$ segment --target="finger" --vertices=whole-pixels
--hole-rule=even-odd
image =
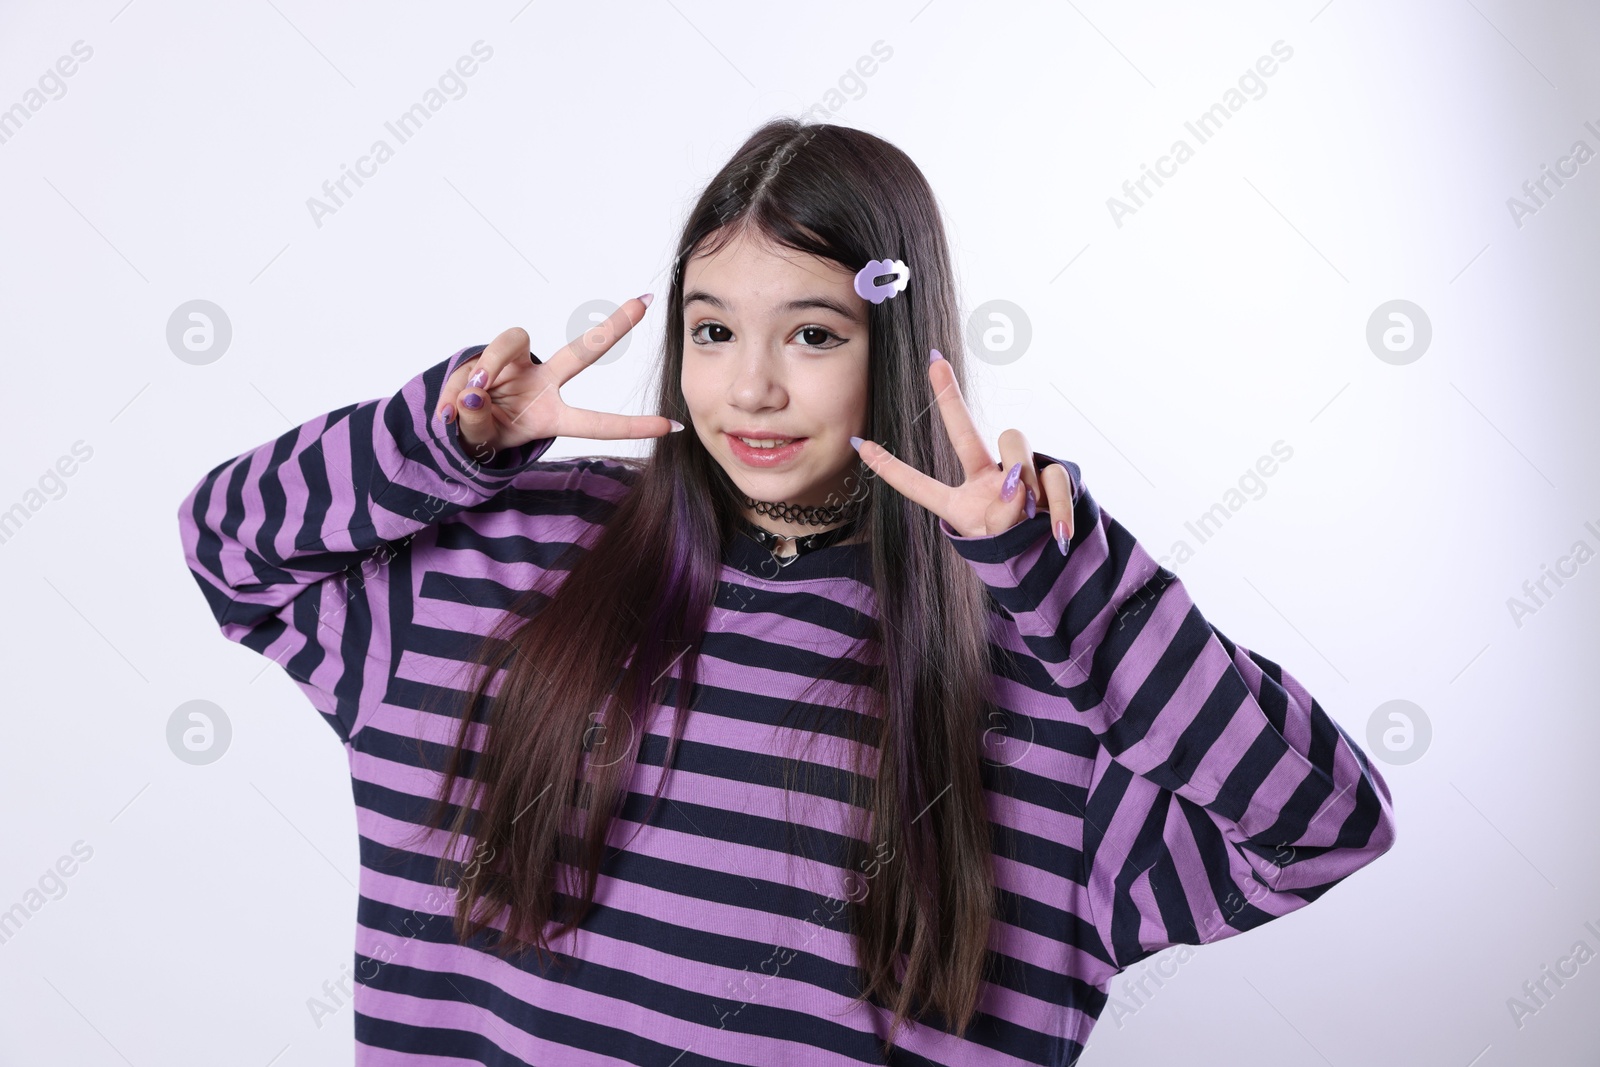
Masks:
[[[579,408],[563,407],[557,421],[556,436],[609,440],[659,437],[683,429],[682,424],[662,416],[648,415],[629,415]]]
[[[447,423],[458,418],[460,403],[460,393],[467,388],[468,379],[476,373],[479,357],[471,357],[461,362],[443,383],[434,415]]]
[[[904,496],[936,515],[950,522],[954,513],[953,505],[957,490],[931,477],[900,460],[876,442],[861,440],[857,446],[858,453],[872,472]]]
[[[497,407],[490,398],[486,388],[473,386],[461,389],[455,404],[455,414],[458,424],[458,433],[463,449],[471,456],[483,463],[494,455],[489,443],[499,439],[499,429],[495,414]],[[468,442],[481,442],[476,448]]]
[[[1072,492],[1070,479],[1064,467],[1058,463],[1050,463],[1039,472],[1043,485],[1045,504],[1050,516],[1050,528],[1062,554],[1066,555],[1066,542],[1070,541],[1074,533]]]
[[[555,386],[560,386],[597,361],[622,337],[641,321],[649,306],[642,297],[625,300],[615,312],[571,341],[544,362],[553,371]]]
[[[1003,481],[999,498],[1000,502],[1015,507],[1010,513],[1011,524],[1026,516],[1031,501],[1036,513],[1038,503],[1042,498],[1038,475],[1033,465],[1033,456],[1025,435],[1012,427],[1000,435],[1001,464],[1008,477]],[[1011,488],[1011,495],[1007,498],[1007,488]],[[1013,481],[1013,468],[1018,468]]]
[[[928,374],[946,430],[967,476],[971,477],[986,470],[994,460],[977,428],[961,394],[953,369],[945,358],[934,348]]]
[[[530,339],[526,330],[520,327],[511,327],[496,336],[483,350],[472,365],[472,369],[463,388],[481,388],[487,393],[498,379],[502,368],[512,364],[522,365],[530,362]]]

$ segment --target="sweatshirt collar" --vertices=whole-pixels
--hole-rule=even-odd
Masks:
[[[747,534],[736,530],[728,539],[723,558],[726,564],[750,576],[779,582],[815,579],[850,578],[865,582],[870,574],[871,544],[866,542],[833,544],[808,551],[784,565],[780,565],[767,548]]]

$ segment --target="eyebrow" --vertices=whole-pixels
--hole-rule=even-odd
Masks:
[[[859,323],[860,319],[856,313],[837,301],[822,296],[812,296],[789,301],[779,306],[778,311],[790,311],[816,308],[831,311],[851,322]],[[685,294],[684,307],[697,301],[704,302],[726,312],[730,309],[727,304],[716,296],[706,291],[696,289]]]

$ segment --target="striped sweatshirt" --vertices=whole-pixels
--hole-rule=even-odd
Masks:
[[[781,568],[747,535],[728,541],[688,720],[662,802],[644,825],[673,723],[669,706],[641,725],[639,757],[587,918],[551,946],[578,966],[547,971],[533,952],[509,959],[452,938],[450,893],[433,881],[442,834],[419,834],[419,821],[440,779],[417,754],[453,744],[455,721],[423,700],[443,687],[465,695],[472,647],[518,593],[601,524],[637,479],[631,467],[596,457],[543,461],[552,439],[529,442],[479,466],[464,452],[456,426],[432,418],[444,381],[480,344],[433,365],[389,397],[337,408],[209,470],[181,504],[178,521],[187,562],[224,636],[278,662],[344,744],[352,777],[361,863],[354,945],[356,1063],[371,1065],[837,1065],[879,1063],[891,1013],[870,1002],[851,1007],[860,986],[846,900],[859,880],[835,864],[849,812],[834,795],[785,796],[784,763],[796,740],[778,719],[818,672],[848,653],[875,613],[868,544],[838,544],[811,551]],[[1121,970],[1160,950],[1230,937],[1306,905],[1393,844],[1390,790],[1364,752],[1292,675],[1207,622],[1182,584],[1089,494],[1077,465],[1036,452],[1035,463],[1062,462],[1073,484],[1075,532],[1063,557],[1043,511],[995,535],[963,537],[941,519],[942,533],[989,590],[990,698],[1016,725],[988,736],[984,778],[998,890],[978,1015],[959,1036],[923,1023],[899,1032],[890,1063],[1008,1067],[1076,1062]],[[857,752],[843,744],[806,749],[834,777],[855,773]]]

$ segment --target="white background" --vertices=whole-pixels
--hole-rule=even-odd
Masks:
[[[175,508],[209,468],[331,408],[383,396],[457,349],[522,324],[547,353],[584,302],[666,290],[676,232],[701,187],[757,124],[816,105],[903,148],[927,174],[946,212],[966,312],[1000,298],[1026,311],[1033,340],[1013,362],[977,361],[972,401],[991,436],[1017,425],[1037,449],[1077,461],[1100,503],[1160,557],[1182,538],[1196,551],[1176,569],[1211,622],[1291,671],[1375,758],[1394,792],[1399,843],[1310,908],[1200,951],[1148,1000],[1111,988],[1132,1013],[1101,1017],[1083,1064],[1591,1065],[1600,1046],[1600,958],[1518,1027],[1507,1001],[1600,926],[1595,648],[1600,566],[1589,562],[1518,626],[1507,602],[1581,540],[1600,550],[1594,411],[1600,161],[1592,161],[1519,227],[1506,202],[1581,139],[1600,152],[1600,15],[1594,5],[1472,0],[1407,3],[894,3],[366,4],[111,2],[0,7],[0,109],[17,105],[80,39],[94,54],[0,146],[0,336],[9,376],[0,504],[26,513],[0,546],[6,624],[0,911],[16,905],[78,840],[94,852],[0,949],[0,1063],[334,1065],[351,1061],[351,1009],[315,1025],[306,1004],[350,962],[358,864],[348,769],[336,738],[284,672],[220,637],[180,554]],[[314,223],[308,204],[480,40],[494,56],[334,214]],[[638,412],[662,342],[657,307],[619,358],[572,383],[569,403]],[[192,698],[222,705],[235,733],[223,760],[194,768],[167,750],[166,720]],[[1432,345],[1406,366],[1379,360],[1365,340],[1369,315],[1394,298],[1415,302],[1432,322]],[[220,305],[234,334],[221,359],[195,367],[168,348],[168,316],[194,298]],[[1395,698],[1415,702],[1432,723],[1431,747],[1409,764],[1367,745],[1373,713]],[[1281,39],[1294,53],[1205,145],[1184,130]],[[1211,540],[1186,530],[1280,439],[1294,454]],[[1196,154],[1119,228],[1106,202],[1182,136]],[[79,439],[93,454],[50,493],[29,494]],[[893,52],[867,79],[846,76],[879,40]],[[568,439],[551,456],[628,448]]]

